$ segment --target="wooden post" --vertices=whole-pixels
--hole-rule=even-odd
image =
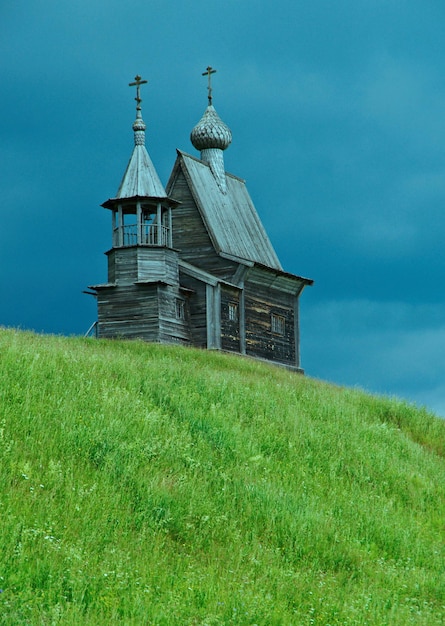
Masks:
[[[295,365],[300,369],[300,334],[299,311],[299,298],[300,297],[296,296],[294,302],[294,330],[295,352]]]
[[[206,284],[206,314],[207,336],[207,348],[210,349],[215,348],[214,341],[214,289],[212,285]]]
[[[214,324],[215,336],[214,338],[215,342],[215,346],[217,349],[221,349],[221,286],[219,282],[214,289],[215,295]]]
[[[123,216],[122,205],[118,204],[118,246],[122,247],[124,242],[124,232]]]
[[[245,317],[245,299],[244,282],[240,284],[241,289],[239,297],[239,324],[240,346],[240,350],[241,354],[246,354],[246,340]]]
[[[206,310],[207,332],[207,349],[221,349],[221,290],[219,282],[215,287],[206,283]]]
[[[162,210],[161,203],[157,203],[157,243],[160,247],[162,244]]]
[[[142,210],[140,201],[138,201],[137,204],[136,226],[137,230],[137,245],[141,245],[143,242],[142,221]]]
[[[168,244],[170,248],[173,248],[173,243],[172,224],[172,211],[171,207],[168,207]]]
[[[114,247],[118,245],[118,233],[116,233],[116,212],[114,208],[112,211],[112,246]]]

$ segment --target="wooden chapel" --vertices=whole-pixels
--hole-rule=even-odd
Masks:
[[[98,311],[97,334],[99,338],[139,338],[150,342],[175,343],[233,352],[270,361],[300,371],[299,299],[303,289],[314,281],[284,271],[263,226],[243,180],[224,171],[224,151],[232,141],[232,133],[218,115],[212,103],[211,75],[216,71],[209,67],[204,74],[208,76],[208,105],[202,117],[191,132],[191,142],[200,153],[199,157],[177,150],[177,158],[165,189],[162,184],[145,146],[145,124],[142,119],[140,89],[145,82],[138,75],[130,86],[136,86],[136,119],[133,124],[134,148],[116,195],[101,205],[112,212],[112,248],[106,252],[108,259],[108,281],[91,287],[97,296]]]

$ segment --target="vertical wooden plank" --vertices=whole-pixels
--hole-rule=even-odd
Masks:
[[[173,249],[173,245],[172,226],[172,210],[170,206],[168,209],[168,246]]]
[[[295,364],[299,369],[301,366],[300,361],[300,329],[299,306],[299,297],[297,296],[294,301],[294,322],[295,344]]]
[[[141,203],[139,200],[137,203],[136,230],[137,228],[137,245],[141,245],[142,241],[142,212]]]
[[[212,286],[206,283],[206,312],[207,334],[207,348],[210,349],[215,348],[214,341],[214,310],[215,306],[214,301],[214,291]]]
[[[225,285],[221,285],[220,322],[221,327],[220,334],[221,339],[220,346],[222,350],[240,353],[240,338],[239,325],[240,315],[239,311],[240,305],[240,290],[229,288]]]
[[[241,290],[239,298],[239,322],[240,344],[240,350],[241,354],[246,354],[246,328],[245,305],[245,300],[244,281],[241,285]]]
[[[215,337],[214,335],[215,347],[217,349],[221,349],[221,287],[219,282],[214,289],[214,321]]]
[[[160,247],[162,244],[162,212],[161,203],[157,203],[157,243]]]
[[[117,235],[116,230],[116,212],[114,208],[113,207],[112,214],[112,245],[113,247],[117,245],[118,243],[116,235]]]
[[[123,246],[123,215],[122,206],[120,203],[118,206],[118,246]]]

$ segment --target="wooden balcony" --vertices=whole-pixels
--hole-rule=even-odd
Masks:
[[[163,246],[172,247],[171,231],[168,226],[152,223],[150,224],[128,224],[113,229],[113,247],[132,246],[138,245],[147,246]]]

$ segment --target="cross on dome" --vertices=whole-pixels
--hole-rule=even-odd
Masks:
[[[227,193],[227,186],[223,156],[223,152],[230,144],[232,140],[232,133],[226,124],[221,120],[212,104],[212,96],[211,75],[217,71],[208,65],[207,70],[201,74],[208,77],[208,105],[202,117],[192,130],[190,137],[194,147],[201,152],[201,160],[208,164],[218,186],[223,194]]]
[[[208,97],[209,103],[201,119],[191,132],[191,142],[196,149],[201,151],[201,158],[206,161],[207,157],[206,149],[210,149],[225,150],[230,144],[232,139],[232,135],[230,130],[218,115],[212,104],[212,98],[211,75],[217,71],[210,66],[208,66],[205,72],[201,73],[208,76]]]
[[[131,87],[136,86],[136,95],[135,99],[137,103],[137,109],[140,110],[140,102],[141,104],[142,100],[140,97],[140,87],[142,84],[146,84],[149,82],[146,80],[142,80],[141,76],[137,74],[134,80],[136,82],[129,83],[130,88]]]
[[[212,103],[212,95],[211,78],[211,74],[216,73],[217,70],[213,69],[210,65],[206,69],[206,71],[202,73],[203,76],[207,75],[208,77],[208,100],[210,106]]]
[[[131,87],[136,86],[136,95],[135,99],[137,104],[136,109],[136,119],[133,125],[134,135],[134,139],[135,145],[145,145],[145,134],[146,126],[142,118],[141,109],[141,104],[142,100],[140,96],[140,86],[147,83],[147,80],[142,80],[141,75],[136,75],[134,82],[128,84]]]

